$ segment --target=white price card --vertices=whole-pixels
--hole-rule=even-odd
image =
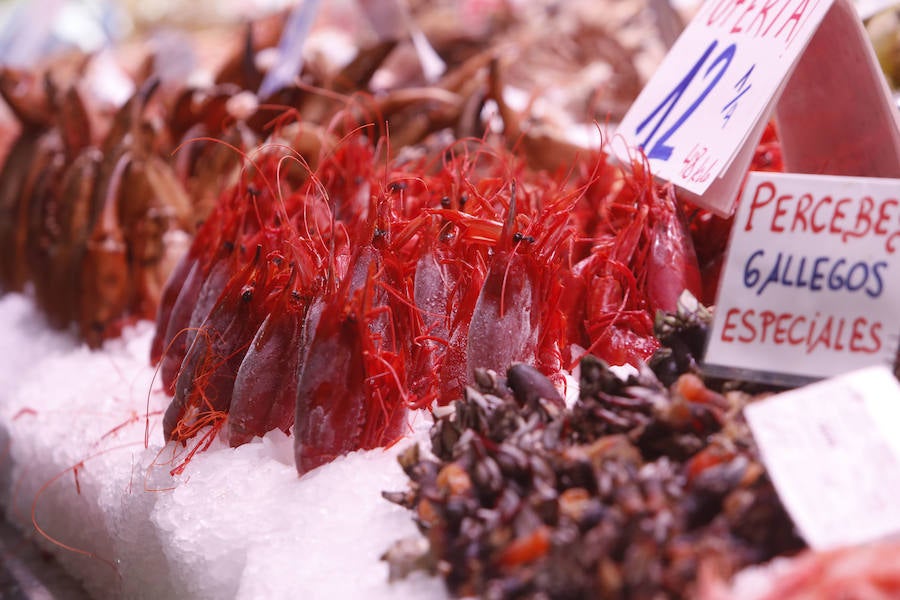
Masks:
[[[703,369],[712,375],[740,371],[743,378],[788,383],[821,378],[876,364],[894,364],[900,327],[896,309],[900,302],[900,180],[751,172],[747,180],[737,211],[720,283]]]
[[[900,533],[900,386],[889,368],[870,367],[788,392],[748,405],[744,412],[771,478],[784,505],[800,533],[812,548],[821,550],[873,541]]]
[[[896,108],[868,37],[851,0],[706,0],[617,128],[616,153],[627,162],[635,157],[637,147],[643,151],[655,176],[680,186],[695,203],[726,217],[733,212],[735,199],[765,125],[775,115],[785,168],[790,172],[877,177],[900,177],[900,130]]]
[[[742,0],[708,0],[690,23],[626,115],[616,132],[631,145],[643,148],[654,174],[696,194],[702,194],[729,165],[751,133],[757,131],[760,119],[768,113],[773,99],[831,5],[833,0],[768,0],[764,2],[746,2]]]

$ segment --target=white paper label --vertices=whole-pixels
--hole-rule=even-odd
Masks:
[[[820,550],[872,541],[900,533],[900,387],[888,367],[872,367],[774,396],[747,406],[744,412],[771,478],[784,505],[802,536],[812,548]]]
[[[900,5],[899,0],[855,0],[854,4],[858,12],[861,19],[867,19],[884,10]]]
[[[767,119],[785,79],[831,5],[833,0],[770,0],[755,2],[740,0],[708,0],[682,34],[618,127],[617,132],[628,146],[643,148],[654,174],[701,196],[726,169],[745,144],[756,144],[757,139],[747,140],[751,133],[759,130],[759,120]]]
[[[711,369],[731,368],[809,378],[822,378],[877,364],[893,364],[898,344],[900,288],[900,180],[753,172],[749,174],[735,219],[717,299],[704,365]]]

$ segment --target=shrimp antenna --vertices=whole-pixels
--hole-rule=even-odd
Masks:
[[[510,202],[507,217],[502,229],[501,236],[502,240],[500,245],[502,249],[506,250],[510,248],[514,232],[516,213],[516,180],[511,178],[510,185]]]

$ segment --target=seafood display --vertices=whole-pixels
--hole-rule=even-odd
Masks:
[[[384,499],[408,510],[421,535],[399,541],[383,554],[393,581],[419,571],[441,578],[451,596],[497,598],[726,598],[726,587],[743,569],[780,557],[800,556],[797,574],[775,581],[771,597],[789,597],[821,571],[855,563],[849,553],[815,554],[805,548],[773,487],[741,411],[774,388],[702,377],[699,366],[733,221],[692,205],[655,177],[639,150],[627,163],[609,153],[611,133],[682,24],[666,0],[635,3],[553,2],[359,2],[323,7],[316,29],[283,12],[229,31],[209,81],[199,83],[176,68],[179,58],[160,48],[128,67],[130,91],[116,106],[97,99],[82,80],[96,57],[77,54],[29,70],[0,66],[0,94],[14,121],[0,130],[0,292],[26,292],[55,329],[67,330],[94,350],[140,320],[154,321],[149,363],[167,405],[154,413],[173,462],[158,463],[174,481],[214,442],[243,450],[273,432],[292,445],[296,475],[304,475],[354,451],[401,445],[410,432],[410,412],[433,421],[429,447],[412,445],[399,455],[408,488],[383,491]],[[783,171],[778,133],[770,123],[759,142],[751,169]],[[272,84],[291,38],[307,49],[294,74]],[[144,414],[149,439],[151,403]]]
[[[615,166],[603,150],[589,150],[526,123],[507,101],[505,80],[512,71],[496,44],[462,53],[459,65],[423,89],[399,84],[372,97],[346,97],[346,91],[375,85],[376,75],[397,58],[402,46],[383,42],[364,49],[335,77],[280,90],[278,100],[298,107],[270,121],[265,140],[252,149],[230,142],[218,146],[206,136],[207,148],[245,157],[234,184],[218,187],[218,201],[162,294],[151,358],[173,400],[162,422],[167,439],[185,443],[199,434],[198,449],[220,432],[235,446],[273,429],[293,430],[299,474],[348,451],[385,445],[401,436],[407,409],[445,403],[462,392],[477,366],[501,369],[516,361],[531,361],[558,383],[582,355],[594,353],[616,363],[645,361],[658,345],[652,334],[653,311],[672,308],[683,289],[700,294],[700,275],[680,204],[673,189],[659,187],[643,164]],[[434,35],[435,51],[444,57],[465,46]],[[498,132],[484,109],[491,102],[503,127]],[[262,75],[244,75],[240,86],[254,90]],[[516,25],[490,31],[503,39]],[[215,185],[202,187],[204,197],[215,195]],[[228,65],[222,73],[241,73]]]
[[[235,446],[273,429],[293,430],[300,474],[347,451],[387,444],[401,436],[407,409],[445,403],[461,394],[478,366],[502,370],[515,361],[529,361],[557,382],[583,355],[596,354],[612,362],[639,364],[658,347],[651,329],[655,310],[671,309],[683,289],[700,294],[700,274],[679,200],[671,187],[659,187],[640,159],[622,168],[602,150],[586,150],[543,124],[538,127],[510,104],[508,78],[539,57],[526,57],[515,66],[506,58],[513,43],[522,48],[543,37],[523,14],[499,12],[463,37],[442,37],[438,21],[419,18],[445,73],[434,70],[413,26],[408,33],[384,30],[372,6],[363,11],[380,40],[358,44],[355,57],[338,68],[311,60],[295,80],[280,84],[265,98],[253,93],[268,80],[262,50],[303,32],[294,19],[269,18],[246,29],[243,47],[220,65],[214,84],[199,89],[172,77],[165,53],[152,54],[134,77],[134,92],[118,109],[103,111],[77,83],[91,57],[49,65],[43,74],[3,69],[0,90],[21,125],[0,177],[0,288],[18,291],[29,285],[52,326],[76,329],[89,346],[96,347],[135,320],[157,318],[157,333],[150,353],[165,389],[174,396],[162,422],[166,439],[184,443],[202,433],[197,449],[220,432]],[[606,85],[608,99],[639,90],[638,50],[628,50],[578,3],[552,17],[573,34],[568,45],[553,44],[543,58],[581,53],[578,62],[611,61],[618,73]]]
[[[683,288],[699,293],[699,274],[690,239],[672,188],[659,188],[639,164],[629,171],[611,165],[603,152],[586,153],[570,174],[534,171],[505,151],[482,142],[453,142],[436,159],[390,160],[372,133],[357,129],[320,160],[316,170],[292,186],[291,175],[279,176],[293,156],[279,147],[263,148],[239,183],[220,200],[169,283],[160,310],[154,349],[163,383],[175,396],[163,422],[167,438],[185,442],[207,425],[224,429],[233,446],[274,428],[293,429],[300,473],[346,451],[386,444],[400,436],[406,409],[445,403],[461,394],[478,366],[502,370],[515,362],[528,361],[556,381],[584,355],[592,352],[612,362],[636,364],[649,358],[658,345],[652,331],[655,310],[672,310]]]
[[[660,347],[653,332],[654,314],[675,309],[681,292],[713,294],[730,223],[680,202],[671,186],[659,186],[641,162],[626,168],[613,164],[602,149],[577,154],[567,171],[537,170],[490,139],[453,141],[429,153],[424,143],[418,156],[391,156],[389,138],[375,128],[359,128],[351,118],[349,131],[332,130],[329,137],[342,140],[320,156],[315,170],[289,166],[303,163],[288,145],[263,145],[234,187],[225,192],[169,282],[160,307],[152,354],[163,384],[174,397],[163,422],[167,439],[185,442],[202,432],[207,444],[220,430],[235,447],[276,428],[293,432],[299,474],[348,451],[388,444],[401,436],[405,411],[458,399],[478,367],[502,371],[515,362],[529,362],[559,385],[582,357],[593,354],[613,364],[641,364]],[[707,239],[706,286],[695,253],[691,230]],[[772,137],[762,143],[759,160],[777,166]],[[283,140],[294,124],[284,123]]]
[[[536,17],[550,8],[538,3],[529,11],[486,6],[476,14],[463,12],[453,3],[409,7],[410,28],[388,27],[377,18],[391,3],[357,6],[342,2],[321,11],[322,28],[332,36],[353,33],[360,38],[342,50],[344,57],[328,56],[314,33],[300,77],[259,98],[256,93],[272,65],[271,56],[278,39],[303,38],[300,32],[285,28],[284,13],[256,21],[242,33],[224,32],[212,41],[222,56],[209,60],[210,49],[187,46],[176,51],[165,43],[185,41],[186,36],[151,39],[150,49],[112,69],[131,98],[120,104],[101,99],[88,81],[108,55],[94,56],[76,52],[46,61],[31,69],[3,67],[0,91],[14,118],[3,124],[2,138],[8,142],[0,183],[0,290],[17,291],[33,284],[35,297],[55,328],[73,325],[91,348],[118,334],[124,324],[156,316],[162,287],[195,231],[228,185],[237,180],[242,156],[265,142],[290,145],[314,170],[319,157],[335,148],[334,120],[344,120],[344,133],[354,125],[389,124],[390,151],[400,153],[439,131],[450,132],[452,138],[483,137],[486,123],[480,109],[490,100],[499,104],[506,125],[505,139],[537,167],[565,167],[579,150],[560,133],[576,112],[581,123],[620,113],[640,87],[641,73],[663,49],[654,38],[627,46],[602,30],[600,12],[579,1],[549,17],[561,28],[574,30],[570,42],[549,44],[549,32],[535,29]],[[569,121],[551,123],[543,115],[528,123],[507,105],[505,79],[517,77],[530,88],[547,86],[549,80],[529,81],[517,69],[536,64],[529,74],[568,80],[570,101],[585,99],[586,104],[566,107]],[[190,84],[190,66],[205,63],[215,70],[212,85]],[[615,65],[615,72],[579,82],[577,73],[590,65]],[[513,63],[508,57],[512,48],[546,47]],[[613,20],[630,32],[633,8],[617,12]],[[291,129],[278,126],[285,117],[293,122]],[[603,101],[589,101],[590,95],[602,92]]]
[[[157,81],[148,81],[120,108],[107,119],[84,99],[76,84],[58,85],[52,72],[39,76],[6,68],[0,76],[0,93],[21,123],[21,130],[9,151],[0,179],[0,288],[14,292],[32,284],[35,298],[53,326],[65,328],[74,322],[82,338],[93,347],[116,335],[127,322],[154,317],[162,288],[174,263],[178,261],[201,213],[196,209],[170,163],[164,159],[168,152],[165,133],[158,128],[152,115]]]
[[[660,323],[667,350],[636,374],[622,380],[596,357],[585,357],[581,363],[579,400],[569,409],[550,381],[530,366],[516,363],[501,376],[490,370],[478,370],[476,384],[437,418],[427,451],[413,445],[399,459],[410,480],[408,491],[386,492],[384,497],[410,509],[424,538],[400,541],[385,554],[393,578],[420,569],[441,574],[453,595],[495,598],[530,597],[583,597],[664,598],[702,597],[705,585],[731,578],[740,568],[803,548],[765,470],[740,410],[753,396],[741,391],[720,392],[709,388],[689,367],[702,348],[705,328],[703,313],[681,312]]]

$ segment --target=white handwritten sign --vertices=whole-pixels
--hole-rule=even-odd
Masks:
[[[765,2],[746,2],[742,0],[709,0],[704,4],[633,105],[617,130],[626,140],[643,149],[655,174],[697,194],[702,194],[730,163],[769,108],[773,98],[831,5],[831,0],[769,0]]]
[[[900,387],[888,367],[872,367],[787,392],[747,406],[744,412],[769,473],[782,501],[799,531],[812,548],[822,550],[877,540],[900,532],[900,414]]]
[[[735,220],[717,301],[704,367],[710,373],[739,369],[758,372],[743,374],[748,378],[787,382],[826,377],[875,364],[892,364],[897,350],[899,325],[896,309],[900,302],[900,180],[764,173],[753,173],[748,177]]]
[[[730,215],[756,145],[769,118],[775,114],[786,171],[876,177],[900,177],[900,132],[897,113],[876,57],[853,5],[847,0],[708,0],[685,30],[616,130],[623,144],[614,147],[627,161],[641,147],[654,174],[683,188],[694,202],[721,215]]]

